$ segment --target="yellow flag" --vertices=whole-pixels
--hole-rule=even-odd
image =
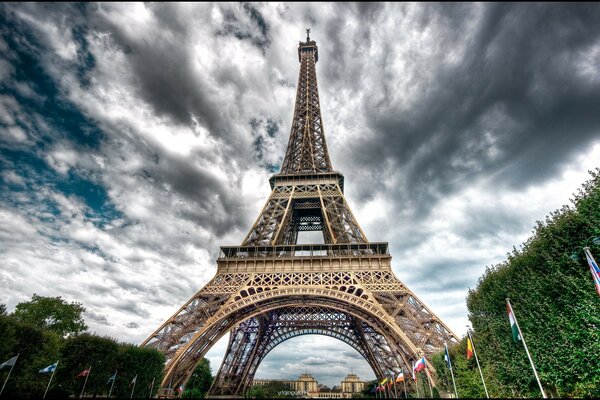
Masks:
[[[387,381],[387,378],[386,378],[379,384],[383,386]]]

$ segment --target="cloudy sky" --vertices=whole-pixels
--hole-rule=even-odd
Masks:
[[[460,336],[468,323],[465,296],[487,266],[497,263],[530,235],[536,221],[563,205],[588,177],[587,170],[600,166],[600,8],[595,4],[247,4],[1,4],[0,14],[0,299],[10,310],[36,293],[84,303],[89,330],[138,344],[214,275],[219,246],[240,244],[269,194],[268,176],[280,168],[289,133],[298,71],[297,46],[308,26],[319,47],[318,78],[325,129],[333,167],[346,175],[346,197],[370,241],[390,241],[395,274]],[[306,370],[331,387],[351,370],[366,379],[374,376],[356,351],[335,339],[308,337],[294,339],[276,348],[259,368],[258,377],[292,378]],[[208,353],[215,373],[226,344],[223,340]]]

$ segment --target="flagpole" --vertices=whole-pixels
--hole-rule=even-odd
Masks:
[[[55,367],[53,370],[51,377],[48,384],[45,392],[43,396],[43,399],[45,399],[47,393],[52,380],[58,365],[58,362],[60,361],[57,360]]]
[[[153,387],[155,382],[155,378],[154,376],[151,384],[151,386],[149,396],[150,399],[152,397]]]
[[[114,375],[112,375],[116,378],[114,379],[113,380],[113,381],[111,385],[111,387],[109,391],[108,397],[110,398],[111,396],[112,391],[116,380],[117,374],[117,370]]]
[[[431,382],[430,377],[428,372],[429,372],[426,368],[426,373],[425,373],[430,390],[431,399],[432,397],[433,399],[433,395]]]
[[[130,400],[133,396],[133,395],[137,379],[137,373],[135,377],[134,376],[133,384],[132,393],[131,391]]]
[[[541,392],[543,398],[547,398],[540,381],[534,364],[530,354],[523,335],[519,325],[515,314],[510,303],[510,302],[509,298],[506,298],[507,305],[508,305],[515,320],[515,323],[519,332],[519,334],[523,342],[524,347],[527,355],[532,367],[533,371]]]
[[[455,398],[458,398],[454,375],[453,373],[453,369],[446,341],[445,344],[445,346],[446,354],[448,358],[448,363],[451,374],[453,385],[455,393]]]
[[[395,374],[392,370],[392,375],[394,390],[395,398],[398,398],[396,384]]]
[[[404,389],[405,399],[408,398],[407,395],[406,386],[405,379],[403,379],[403,385]]]
[[[86,376],[82,390],[80,396],[80,398],[82,398],[84,393],[84,390],[86,386],[89,375],[91,372],[91,365],[88,370],[88,372]]]
[[[474,342],[470,333],[470,329],[468,329],[467,332],[469,338],[471,342],[473,349],[473,353],[475,357],[478,368],[483,385],[486,394],[486,398],[489,398],[489,394],[486,386],[482,372],[478,359]]]
[[[20,354],[21,353],[18,353],[15,359],[15,362],[11,365],[11,369],[10,369],[6,379],[1,389],[0,390],[0,397],[2,393],[10,376],[16,362]]]
[[[417,398],[421,398],[420,395],[418,385],[418,375],[414,373],[414,364],[413,366],[413,373],[415,377],[415,384],[417,392]]]

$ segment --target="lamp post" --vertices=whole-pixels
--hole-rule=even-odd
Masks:
[[[591,272],[595,285],[597,291],[600,296],[600,269],[590,251],[589,245],[591,240],[591,244],[596,245],[600,245],[600,236],[590,236],[585,242],[585,246],[576,246],[573,250],[570,258],[575,261],[579,260],[578,250],[583,250]]]

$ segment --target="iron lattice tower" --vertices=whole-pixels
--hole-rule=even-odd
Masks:
[[[387,243],[369,242],[350,210],[343,193],[344,175],[333,170],[327,148],[320,110],[316,71],[319,47],[307,35],[307,41],[299,43],[298,53],[300,66],[295,107],[288,147],[280,172],[270,177],[272,192],[260,214],[241,245],[221,247],[216,276],[141,344],[159,350],[166,355],[166,372],[161,389],[163,394],[186,382],[203,356],[225,333],[231,332],[227,351],[209,394],[213,396],[242,396],[249,387],[259,364],[273,348],[287,339],[306,334],[321,334],[339,339],[356,349],[368,362],[379,379],[391,371],[410,370],[413,362],[424,354],[430,354],[442,348],[445,341],[456,342],[457,336],[394,275]],[[325,244],[296,244],[300,231],[322,231]]]

